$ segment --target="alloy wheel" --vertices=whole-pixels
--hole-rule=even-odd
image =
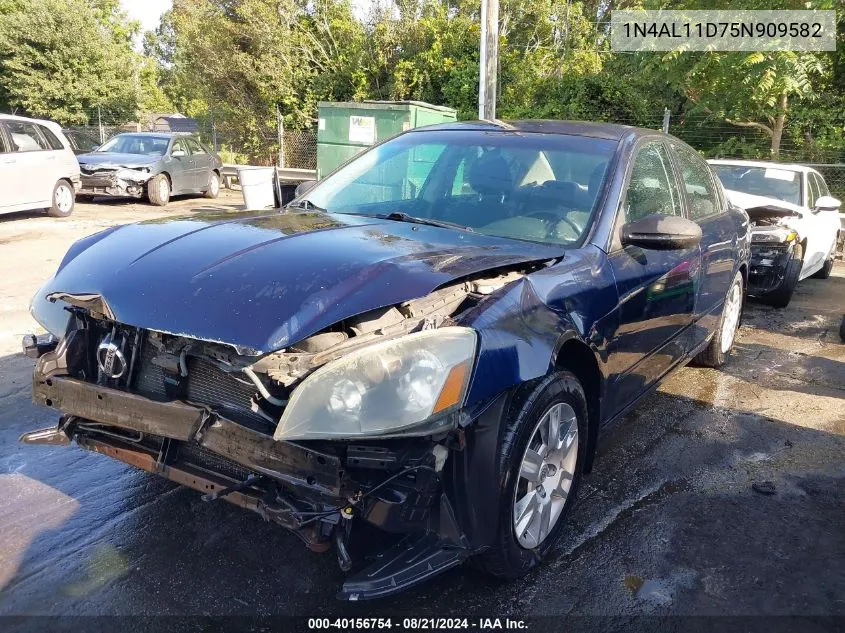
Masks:
[[[73,206],[74,196],[70,188],[66,184],[61,184],[57,186],[55,193],[55,206],[62,214],[66,214],[70,212]]]
[[[722,353],[726,353],[731,349],[738,327],[742,304],[742,286],[740,281],[734,283],[729,292],[725,303],[721,337],[721,349]]]
[[[519,475],[514,492],[513,517],[514,533],[521,547],[528,549],[534,549],[546,539],[560,518],[573,482],[577,462],[579,438],[577,417],[573,408],[567,403],[556,403],[544,414],[533,431],[521,461]]]

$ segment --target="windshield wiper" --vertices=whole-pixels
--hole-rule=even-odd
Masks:
[[[411,223],[433,226],[443,228],[448,228],[467,231],[474,232],[472,228],[467,226],[442,220],[414,216],[401,211],[396,211],[386,214],[349,213],[352,215],[358,215]]]

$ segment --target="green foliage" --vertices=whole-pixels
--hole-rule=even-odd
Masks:
[[[106,120],[127,120],[133,118],[139,102],[138,57],[131,49],[131,39],[138,26],[127,21],[116,0],[41,0],[35,3],[4,0],[0,7],[0,67],[0,103],[11,109],[20,109],[30,115],[53,119],[65,124],[86,124],[99,105]]]

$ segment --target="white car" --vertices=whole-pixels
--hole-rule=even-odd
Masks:
[[[0,213],[6,213],[46,208],[50,216],[65,217],[73,213],[75,194],[80,184],[80,167],[68,141],[58,124],[50,121],[0,114]]]
[[[815,170],[805,166],[766,162],[731,160],[710,160],[709,163],[720,179],[730,202],[746,210],[752,223],[752,252],[747,291],[776,307],[786,307],[798,282],[810,276],[823,279],[830,275],[840,226],[839,211],[841,201],[832,197],[822,175]]]

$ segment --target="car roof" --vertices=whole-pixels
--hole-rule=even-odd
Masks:
[[[718,165],[741,166],[761,168],[774,168],[786,171],[792,171],[805,173],[810,172],[816,172],[813,168],[807,166],[796,164],[779,163],[770,161],[732,160],[734,159],[708,159],[708,163],[712,165]]]
[[[0,120],[6,120],[30,122],[44,125],[54,132],[58,131],[61,132],[61,126],[56,122],[49,120],[13,115],[0,113]]]
[[[447,131],[490,131],[572,135],[613,140],[621,140],[628,137],[655,135],[670,137],[657,130],[648,129],[618,124],[577,121],[545,120],[517,120],[513,121],[487,120],[477,121],[450,122],[415,128],[408,132]]]
[[[185,137],[194,136],[193,134],[184,132],[144,132],[146,131],[136,132],[127,130],[118,133],[114,136],[126,135],[143,136],[154,138],[164,138]]]

